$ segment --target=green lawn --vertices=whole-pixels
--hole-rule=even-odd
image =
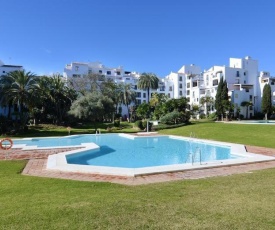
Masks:
[[[83,182],[23,176],[18,173],[24,168],[25,161],[0,161],[0,185],[0,229],[125,229],[275,229],[274,211],[275,193],[275,169],[259,171],[247,174],[196,180],[189,180],[131,187],[107,183]]]
[[[188,136],[189,138],[191,132],[195,133],[198,138],[213,140],[235,143],[250,145],[266,147],[275,148],[275,125],[264,125],[234,124],[230,123],[210,122],[195,122],[183,127],[172,129],[168,129],[159,131],[159,133],[183,136]]]
[[[38,137],[59,136],[64,136],[69,135],[69,133],[67,129],[69,127],[65,126],[59,126],[48,124],[42,124],[34,126],[29,126],[28,131],[24,133],[13,135],[15,136],[8,136],[13,138],[34,137]],[[119,133],[117,132],[130,133],[137,132],[137,130],[133,128],[134,123],[122,122],[121,123],[120,128],[115,130],[107,131],[107,127],[113,127],[113,123],[98,123],[96,126],[98,130],[99,128],[101,133],[110,133],[114,132]],[[75,126],[72,126],[70,131],[70,135],[87,134],[94,134],[95,132],[95,125],[90,123],[86,124],[83,124]]]

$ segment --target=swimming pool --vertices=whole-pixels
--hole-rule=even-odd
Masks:
[[[39,138],[19,140],[14,140],[15,148],[19,147],[23,149],[42,149],[72,147],[83,147],[81,148],[68,151],[48,156],[47,169],[75,172],[86,172],[91,173],[132,176],[139,175],[162,172],[167,172],[198,168],[217,166],[224,164],[232,164],[255,161],[260,161],[269,159],[268,157],[247,153],[243,145],[232,144],[226,143],[173,136],[163,136],[141,137],[125,134],[112,134],[96,135],[93,134],[89,135],[80,135],[57,138]]]
[[[275,125],[275,120],[242,120],[238,121],[233,121],[230,123],[245,124],[260,124],[271,125]]]
[[[100,146],[100,148],[95,150],[86,151],[77,154],[73,154],[66,156],[67,162],[71,164],[94,165],[99,166],[120,167],[129,168],[137,168],[167,165],[189,163],[195,163],[199,162],[201,163],[210,161],[231,159],[240,157],[232,154],[229,146],[226,146],[210,144],[198,141],[190,141],[177,139],[166,136],[150,137],[128,138],[124,136],[116,135],[102,135],[92,139],[94,143]]]

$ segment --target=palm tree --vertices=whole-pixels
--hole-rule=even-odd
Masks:
[[[201,97],[200,100],[200,104],[205,105],[206,115],[207,118],[208,116],[208,112],[209,106],[213,105],[214,101],[213,97],[209,96],[204,96],[206,97]]]
[[[69,109],[72,103],[72,101],[76,99],[76,93],[73,89],[68,87],[65,82],[63,77],[59,74],[54,74],[54,75],[48,78],[49,88],[48,95],[54,106],[55,110],[55,123],[59,123],[62,122],[62,119],[64,115]]]
[[[1,78],[1,90],[4,96],[2,98],[2,102],[10,104],[10,103],[19,105],[19,110],[21,126],[24,127],[26,123],[27,119],[26,113],[25,112],[24,114],[26,107],[29,111],[33,102],[34,95],[38,92],[39,88],[36,75],[30,72],[26,72],[25,70],[20,70],[18,71],[14,71],[9,73]]]
[[[156,93],[153,93],[151,98],[150,101],[150,105],[154,107],[158,105],[159,104],[165,103],[168,99],[167,95],[161,94],[154,92]]]
[[[251,106],[253,106],[253,103],[250,101],[243,101],[242,103],[241,101],[241,106],[244,107],[246,107],[246,119],[248,119],[248,108]]]
[[[121,85],[122,89],[122,93],[120,94],[121,98],[120,100],[122,104],[123,104],[127,107],[128,113],[128,117],[130,121],[130,117],[129,106],[131,103],[135,102],[136,98],[136,92],[132,90],[131,84],[123,84]]]
[[[155,74],[151,73],[142,73],[138,81],[138,85],[137,86],[138,88],[143,90],[147,90],[147,101],[149,104],[150,89],[157,89],[158,87],[159,80],[157,76]]]

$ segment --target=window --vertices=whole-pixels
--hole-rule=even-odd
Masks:
[[[246,76],[246,72],[244,72],[244,76]]]
[[[179,91],[179,95],[182,96],[182,91]]]
[[[182,88],[182,84],[179,84],[179,88]]]
[[[146,93],[143,93],[143,98],[146,98]]]
[[[79,70],[79,66],[75,66],[75,71],[78,71]]]
[[[141,92],[136,92],[136,97],[141,97]]]
[[[136,102],[137,105],[140,105],[141,104],[141,100],[139,99],[137,99]]]
[[[190,83],[187,83],[187,88],[190,88]]]
[[[116,75],[121,75],[121,72],[119,71],[115,72],[118,74]]]
[[[102,70],[99,70],[99,73],[102,74]]]
[[[250,101],[252,101],[253,96],[251,94],[249,97]]]
[[[198,81],[194,82],[193,83],[192,87],[197,87],[197,82]]]
[[[107,71],[107,75],[111,75],[111,71]]]
[[[170,93],[168,93],[168,98],[170,98]]]
[[[187,95],[190,95],[190,90],[187,90]]]
[[[82,76],[79,74],[73,74],[72,77],[75,78],[80,78]]]
[[[246,84],[246,80],[244,80],[244,84]]]
[[[238,70],[236,73],[236,77],[240,77],[239,72]]]
[[[218,80],[216,79],[217,80],[213,80],[213,86],[219,85],[218,84]]]
[[[5,71],[2,72],[5,73]]]
[[[173,90],[171,85],[169,88],[169,91],[172,91]]]
[[[134,85],[134,89],[137,90],[137,85]]]
[[[249,92],[249,89],[244,90],[247,92]]]
[[[179,81],[182,81],[182,76],[179,76]]]

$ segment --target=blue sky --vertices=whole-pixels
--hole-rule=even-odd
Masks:
[[[85,62],[100,61],[108,67],[124,66],[125,70],[144,72],[152,72],[163,78],[172,71],[178,71],[182,65],[197,64],[203,69],[207,69],[214,65],[224,65],[228,66],[230,57],[242,58],[248,55],[259,61],[259,70],[270,71],[273,76],[275,75],[275,0],[269,0],[168,0],[46,0],[0,0],[1,5],[0,22],[0,59],[6,64],[14,64],[23,65],[26,70],[39,74],[50,74],[56,72],[62,73],[65,65],[74,61]]]

